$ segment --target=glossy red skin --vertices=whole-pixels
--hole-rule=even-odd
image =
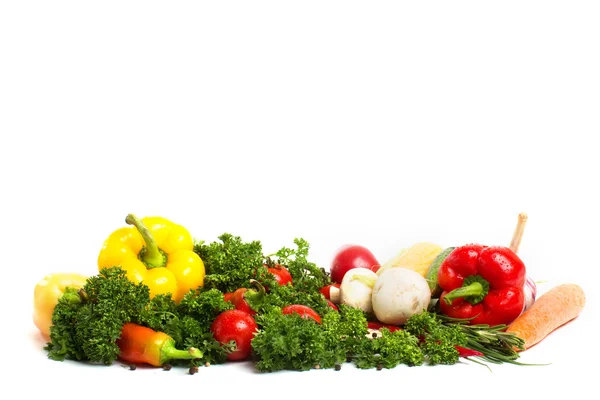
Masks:
[[[292,277],[288,269],[283,266],[279,265],[277,265],[273,267],[268,267],[268,272],[269,272],[274,275],[275,279],[280,286],[283,286],[289,283],[293,285],[292,278]]]
[[[326,300],[328,305],[328,306],[332,308],[336,311],[339,311],[339,308],[332,302],[328,299]]]
[[[255,316],[256,312],[248,304],[244,298],[245,294],[248,290],[247,288],[241,288],[231,293],[226,293],[224,296],[224,300],[229,302],[234,305],[235,309],[243,311]]]
[[[234,292],[224,293],[224,301],[228,302],[232,302],[234,294]]]
[[[246,312],[239,310],[227,310],[218,315],[211,325],[210,330],[217,341],[222,344],[226,344],[232,340],[236,342],[237,349],[231,353],[227,355],[227,360],[233,361],[244,360],[250,356],[251,352],[251,342],[258,327],[253,317]]]
[[[471,244],[456,248],[444,261],[440,267],[438,274],[438,283],[443,290],[439,303],[441,312],[453,318],[473,318],[470,324],[486,324],[490,325],[509,324],[521,314],[525,301],[523,289],[526,271],[523,262],[513,251],[506,247],[496,246],[486,246]],[[462,298],[455,299],[451,305],[446,304],[444,297],[453,290],[462,286],[465,278],[471,275],[479,275],[487,281],[490,286],[489,291],[481,303],[473,305]]]
[[[380,264],[371,251],[362,246],[356,245],[346,245],[339,249],[334,257],[330,269],[331,281],[341,284],[343,277],[350,269],[357,268],[366,268],[376,272],[380,269]]]
[[[283,314],[291,314],[295,313],[299,314],[304,318],[311,318],[320,324],[321,323],[321,319],[319,315],[313,309],[309,307],[304,305],[295,304],[287,306],[282,309]]]
[[[368,321],[368,328],[371,329],[375,330],[379,330],[383,328],[387,328],[390,332],[393,332],[398,330],[402,330],[402,328],[393,325],[385,324],[378,322],[372,321]]]
[[[335,284],[328,285],[320,289],[320,293],[324,295],[327,300],[330,300],[331,298],[331,288],[334,287],[338,289],[340,288],[340,284],[338,283],[333,283]]]
[[[454,347],[456,348],[458,352],[460,357],[469,357],[476,356],[483,357],[484,355],[482,352],[475,350],[456,345]]]

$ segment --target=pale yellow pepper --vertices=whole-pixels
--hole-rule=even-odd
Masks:
[[[46,276],[35,285],[34,292],[34,305],[33,320],[35,325],[47,341],[50,336],[50,328],[52,324],[52,315],[60,297],[63,295],[68,287],[79,289],[83,287],[86,282],[87,277],[83,275],[75,273],[54,273]]]

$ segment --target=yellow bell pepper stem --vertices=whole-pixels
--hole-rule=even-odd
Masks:
[[[148,268],[164,267],[167,262],[166,256],[159,248],[153,236],[150,231],[138,217],[133,214],[129,214],[126,218],[126,223],[135,226],[145,242],[145,246],[140,253],[139,258],[145,263]]]

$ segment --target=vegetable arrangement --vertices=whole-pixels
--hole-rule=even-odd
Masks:
[[[510,247],[473,244],[444,248],[431,243],[420,243],[405,250],[382,266],[371,252],[358,244],[340,247],[328,271],[308,261],[309,243],[296,237],[293,248],[286,247],[266,256],[259,241],[247,242],[226,232],[213,242],[195,241],[184,227],[161,217],[138,218],[129,214],[125,220],[129,226],[117,229],[105,240],[98,257],[99,274],[89,277],[73,274],[52,274],[39,281],[34,290],[34,323],[47,341],[48,358],[110,365],[118,361],[134,366],[143,364],[155,367],[187,366],[192,374],[202,365],[251,360],[259,372],[339,368],[348,362],[361,369],[458,363],[462,357],[478,363],[518,363],[519,354],[580,314],[586,301],[582,289],[574,284],[559,285],[536,300],[536,284],[527,276],[525,265],[517,254],[527,215],[521,214]]]

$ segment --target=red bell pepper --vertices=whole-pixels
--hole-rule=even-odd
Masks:
[[[224,300],[233,304],[235,309],[243,311],[253,315],[257,313],[254,308],[256,308],[262,301],[266,293],[265,287],[256,280],[253,279],[249,281],[258,289],[254,290],[246,288],[240,288],[233,292],[224,294]]]
[[[525,265],[522,261],[513,251],[506,247],[471,244],[457,248],[449,254],[440,267],[438,274],[438,283],[443,290],[439,303],[441,312],[453,318],[470,319],[470,324],[486,324],[491,326],[510,323],[522,313],[525,299],[523,289],[526,273]]]

